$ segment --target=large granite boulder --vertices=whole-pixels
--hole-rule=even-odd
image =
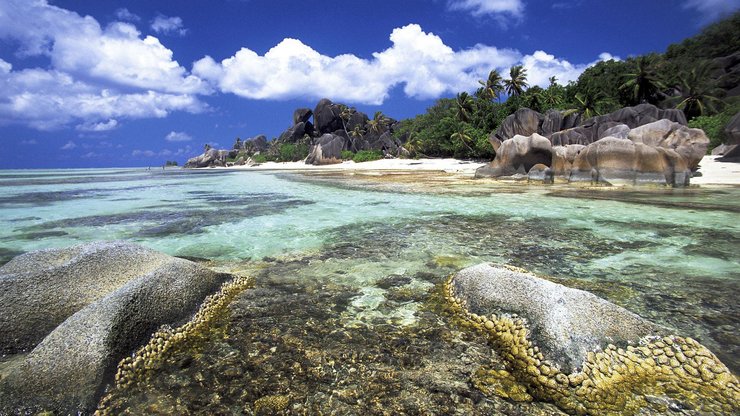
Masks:
[[[526,174],[534,165],[541,164],[550,166],[552,159],[552,145],[548,139],[535,133],[527,137],[519,135],[507,140],[503,141],[496,153],[494,160],[490,163],[476,170],[475,177],[493,177],[512,176],[518,174]]]
[[[524,136],[529,136],[540,131],[540,127],[544,118],[541,114],[528,108],[520,108],[513,114],[506,117],[496,132],[496,137],[502,142],[512,138],[517,135]]]
[[[331,133],[337,130],[343,129],[344,127],[342,120],[340,117],[341,111],[339,105],[333,103],[331,100],[324,98],[318,102],[313,112],[314,120],[314,128],[318,134],[322,134]]]
[[[93,410],[106,384],[112,381],[113,374],[119,361],[145,342],[156,329],[164,324],[177,325],[190,317],[207,295],[217,290],[230,276],[212,271],[193,262],[172,257],[134,244],[123,242],[100,242],[67,248],[36,251],[19,256],[0,268],[0,339],[5,352],[34,348],[29,354],[0,380],[0,413],[21,413],[43,409],[65,414],[87,413]]]
[[[553,146],[563,146],[579,144],[580,145],[587,145],[591,143],[590,133],[584,127],[576,127],[553,133],[550,137],[550,140]]]
[[[521,270],[486,263],[464,269],[455,274],[450,285],[456,298],[464,303],[467,311],[480,315],[515,316],[525,319],[531,332],[529,336],[545,355],[564,371],[569,372],[581,367],[589,351],[601,350],[609,344],[625,345],[629,342],[635,342],[646,336],[662,334],[662,329],[637,315],[592,294],[551,282]]]
[[[636,143],[630,140],[608,137],[588,145],[579,152],[573,162],[570,177],[570,182],[582,182],[601,183],[613,185],[640,185],[647,184],[681,186],[685,186],[689,184],[690,172],[686,160],[674,150],[660,147],[654,147],[641,143]]]
[[[661,147],[669,149],[673,149],[685,158],[691,170],[696,170],[700,161],[706,153],[709,144],[709,140],[705,133],[700,129],[693,129],[667,119],[663,119],[631,129],[627,138],[636,143],[642,143],[654,147]]]
[[[229,155],[232,150],[222,150],[211,148],[200,155],[189,159],[184,166],[186,168],[201,168],[215,166],[224,166],[225,160]]]
[[[293,125],[300,123],[307,123],[313,115],[312,109],[307,108],[299,108],[294,111],[293,116]]]
[[[247,154],[250,155],[267,151],[269,147],[269,144],[265,135],[259,135],[243,142],[243,147]]]
[[[296,143],[303,139],[306,134],[310,136],[313,132],[313,126],[310,126],[310,123],[304,122],[300,122],[286,130],[279,136],[278,141],[281,143]],[[306,131],[308,126],[312,130]]]
[[[729,145],[740,145],[740,112],[738,112],[730,121],[724,128],[725,143]]]
[[[600,133],[598,139],[601,139],[605,137],[613,137],[623,139],[627,139],[630,131],[630,128],[625,124],[616,124],[605,130]]]
[[[319,165],[342,163],[341,154],[342,150],[346,150],[347,139],[341,136],[333,134],[325,134],[320,137],[315,139],[313,145],[305,162],[306,164]]]
[[[555,177],[563,177],[568,179],[570,175],[573,163],[579,152],[585,148],[585,145],[575,144],[564,146],[552,146],[552,162],[550,166]]]

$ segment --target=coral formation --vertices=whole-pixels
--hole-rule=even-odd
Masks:
[[[165,325],[153,334],[149,342],[129,357],[124,358],[119,364],[115,378],[115,388],[125,388],[136,382],[148,379],[152,371],[157,369],[175,347],[189,339],[207,331],[213,320],[226,308],[236,295],[253,285],[253,278],[238,276],[224,284],[218,292],[206,298],[200,308],[190,321],[175,329]],[[107,397],[103,397],[95,415],[107,415],[112,413],[106,407]]]
[[[579,415],[637,414],[644,411],[691,410],[716,414],[737,414],[740,410],[740,385],[737,379],[713,353],[693,339],[678,336],[648,337],[639,340],[639,345],[630,345],[623,349],[610,344],[602,351],[589,352],[580,370],[567,374],[546,358],[531,340],[526,322],[517,316],[498,315],[482,316],[468,312],[466,303],[454,295],[453,274],[445,284],[445,298],[456,312],[475,328],[487,335],[494,348],[506,363],[508,372],[527,388],[527,392],[539,400],[551,401],[568,413]],[[484,394],[495,393],[496,389],[483,389]],[[523,270],[509,266],[504,266],[512,270],[527,273]],[[489,378],[497,376],[490,372],[483,375]]]

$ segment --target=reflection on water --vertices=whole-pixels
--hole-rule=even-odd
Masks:
[[[436,287],[450,272],[484,261],[507,263],[550,276],[556,281],[596,293],[649,319],[693,337],[711,349],[737,374],[740,369],[740,320],[734,295],[740,292],[740,188],[634,191],[511,186],[421,174],[393,178],[331,175],[303,176],[247,172],[103,171],[0,172],[0,263],[23,251],[102,239],[127,238],[174,255],[208,260],[217,268],[246,271],[257,278],[257,288],[243,293],[220,321],[221,329],[179,353],[172,363],[148,384],[117,395],[117,406],[150,413],[152,405],[167,413],[210,408],[225,412],[254,411],[257,400],[267,397],[280,404],[286,395],[293,411],[349,413],[367,411],[450,413],[454,409],[483,413],[521,414],[558,412],[549,406],[483,399],[469,384],[470,375],[483,364],[494,367],[500,363],[483,341],[459,331],[435,300]]]

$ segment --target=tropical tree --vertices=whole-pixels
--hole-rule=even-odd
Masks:
[[[486,100],[498,99],[501,93],[504,89],[503,83],[503,79],[500,75],[496,69],[491,70],[486,81],[481,80],[477,81],[482,85],[482,91],[481,98],[488,99]]]
[[[376,111],[374,115],[373,119],[369,120],[367,124],[369,125],[369,130],[379,134],[383,132],[387,128],[389,120],[381,111]]]
[[[592,90],[584,93],[578,93],[574,96],[575,108],[566,111],[565,115],[577,112],[581,114],[584,120],[601,114],[600,109],[604,106],[608,105],[608,101],[604,94],[600,91],[596,92]]]
[[[469,134],[465,131],[463,123],[460,123],[457,132],[453,133],[450,137],[451,140],[456,140],[462,143],[471,153],[476,153],[468,143],[472,139]]]
[[[713,68],[712,62],[706,62],[693,68],[688,72],[678,76],[679,83],[676,87],[680,95],[668,98],[666,103],[675,105],[675,108],[682,109],[689,119],[703,115],[710,115],[717,112],[718,108],[722,105],[722,100],[718,97],[723,91],[715,85],[716,83],[711,75]]]
[[[658,94],[666,88],[657,70],[657,59],[655,55],[645,55],[637,58],[632,62],[634,66],[630,72],[622,74],[623,82],[619,89],[628,91],[635,103],[643,103],[645,102],[656,103],[658,99]]]
[[[455,102],[456,106],[456,116],[459,121],[465,123],[469,122],[471,118],[472,114],[474,110],[474,102],[467,92],[462,92],[457,94]]]
[[[510,68],[510,79],[504,80],[504,85],[506,92],[510,95],[521,95],[529,86],[526,81],[527,81],[527,72],[522,65],[518,65]]]

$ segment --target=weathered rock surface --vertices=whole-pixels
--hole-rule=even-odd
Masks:
[[[642,143],[636,143],[630,140],[608,137],[587,146],[579,152],[573,162],[569,182],[585,182],[626,185],[654,184],[659,185],[685,186],[689,184],[690,172],[685,159],[674,150],[660,147],[652,147]]]
[[[565,177],[565,180],[569,178],[573,162],[580,151],[586,147],[584,145],[576,144],[564,146],[553,146],[552,159],[551,168],[554,176],[559,177]]]
[[[299,108],[294,111],[293,116],[293,124],[295,125],[299,123],[307,123],[313,115],[313,111],[308,108]]]
[[[103,242],[58,249],[42,250],[21,255],[0,268],[0,338],[6,351],[29,347],[34,349],[0,381],[0,413],[11,413],[44,409],[64,413],[90,412],[94,408],[106,383],[110,382],[117,363],[147,339],[162,324],[179,324],[190,316],[206,296],[216,290],[230,275],[215,272],[189,261],[172,257],[134,244],[123,242]]]
[[[606,137],[613,137],[623,139],[627,139],[630,131],[630,128],[625,124],[617,124],[605,130],[599,134],[599,139]]]
[[[668,149],[672,149],[679,153],[686,161],[691,170],[697,169],[699,163],[706,153],[709,144],[709,140],[705,133],[699,129],[693,129],[667,119],[664,119],[631,129],[628,135],[629,139],[636,143],[642,143],[654,147],[662,147]]]
[[[202,154],[196,157],[189,159],[184,166],[186,168],[200,168],[214,166],[225,166],[225,159],[228,157],[230,150],[221,150],[212,148],[207,150]]]
[[[337,130],[343,129],[342,119],[340,117],[341,112],[339,106],[328,99],[324,98],[318,102],[313,112],[315,126],[314,126],[318,134],[322,134],[331,133]]]
[[[730,121],[724,129],[725,143],[729,145],[740,145],[740,112],[738,112]]]
[[[496,133],[496,137],[503,142],[518,135],[523,136],[529,136],[535,133],[541,132],[540,128],[544,118],[541,114],[528,108],[520,108],[514,113],[505,118]],[[549,128],[553,128],[550,120]],[[557,130],[560,130],[559,125]]]
[[[325,134],[316,139],[310,153],[306,159],[305,163],[307,164],[320,165],[341,163],[341,152],[346,149],[346,138],[333,134]]]
[[[588,352],[603,349],[609,344],[622,345],[637,341],[643,337],[662,334],[662,329],[639,316],[590,293],[557,284],[528,273],[490,264],[481,264],[458,271],[451,283],[455,297],[464,302],[468,311],[480,315],[514,315],[525,319],[531,332],[530,336],[546,357],[568,373],[580,367],[585,360]]]
[[[523,136],[516,136],[503,142],[499,148],[493,161],[477,170],[475,176],[478,177],[492,177],[511,176],[517,174],[527,174],[534,165],[541,164],[549,166],[552,160],[552,145],[548,139],[535,133],[527,137]]]

